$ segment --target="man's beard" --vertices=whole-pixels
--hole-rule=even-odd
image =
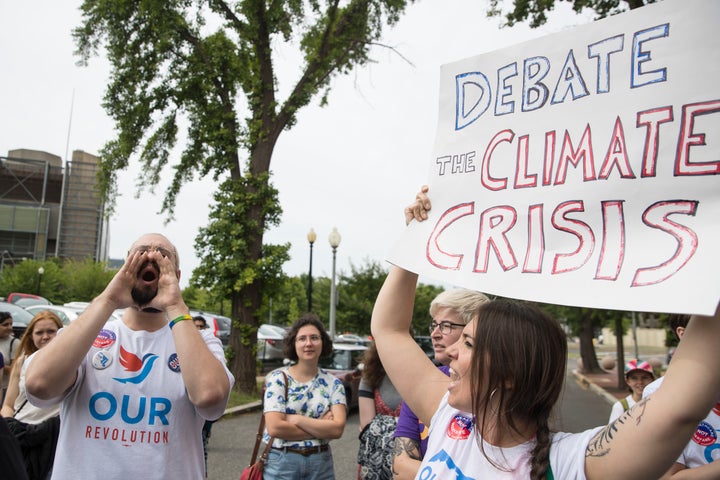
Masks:
[[[142,308],[143,306],[148,304],[154,299],[158,292],[157,287],[147,286],[144,288],[140,288],[136,286],[131,289],[131,295],[133,299],[137,306]]]

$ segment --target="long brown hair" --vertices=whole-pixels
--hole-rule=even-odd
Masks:
[[[364,353],[363,358],[363,364],[362,379],[373,389],[378,388],[387,374],[380,360],[375,342],[373,340],[372,343]]]
[[[478,434],[485,430],[488,418],[494,417],[500,429],[511,429],[519,433],[518,422],[531,422],[537,425],[536,437],[537,443],[532,453],[531,468],[531,480],[544,479],[549,465],[550,435],[549,418],[563,388],[566,371],[567,351],[567,342],[565,334],[558,322],[534,304],[511,300],[499,299],[486,303],[480,307],[476,324],[471,376],[478,381],[472,385],[473,412],[477,420],[482,418],[482,424],[477,427]],[[497,398],[498,405],[496,412],[490,409],[492,396]],[[505,469],[489,459],[480,442],[483,453],[497,468]],[[488,385],[483,393],[479,390],[482,384]]]
[[[38,350],[33,341],[32,337],[35,327],[39,321],[46,320],[50,320],[54,322],[58,328],[58,330],[62,328],[63,324],[57,315],[51,311],[47,310],[43,310],[34,316],[28,325],[20,341],[18,352],[18,355],[24,355],[28,356],[37,351]]]

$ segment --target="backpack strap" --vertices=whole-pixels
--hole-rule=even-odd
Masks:
[[[626,397],[625,397],[621,399],[620,402],[623,407],[624,411],[626,411],[629,409],[629,405]]]

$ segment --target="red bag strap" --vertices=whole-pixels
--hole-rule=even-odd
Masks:
[[[390,416],[399,417],[400,414],[401,404],[397,406],[395,410],[391,410],[389,406],[385,402],[382,398],[380,393],[379,388],[375,388],[373,392],[375,408],[377,414],[389,415]]]
[[[262,440],[265,422],[264,411],[260,421],[255,444],[249,465],[253,465],[257,456],[260,444]],[[287,403],[288,393],[288,385],[289,381],[285,371],[281,370],[281,374],[282,374],[284,378],[285,398]],[[275,438],[271,436],[263,453],[261,458],[265,459],[272,445],[274,439]]]

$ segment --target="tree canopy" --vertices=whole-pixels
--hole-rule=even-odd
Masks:
[[[528,21],[531,28],[536,28],[546,23],[548,14],[560,0],[513,0],[511,9],[502,9],[511,2],[504,0],[490,0],[488,15],[503,18],[505,27]],[[631,9],[638,8],[650,3],[654,4],[655,0],[563,0],[572,4],[572,9],[579,14],[585,9],[590,9],[594,11],[599,19]]]
[[[278,287],[277,277],[287,256],[287,245],[264,245],[263,233],[278,220],[281,212],[270,176],[271,155],[281,132],[294,125],[298,111],[318,96],[324,103],[331,79],[369,61],[371,50],[386,25],[396,23],[409,1],[391,0],[308,1],[296,0],[207,0],[85,0],[82,5],[83,23],[73,31],[80,57],[85,63],[102,48],[112,67],[103,105],[116,126],[117,134],[101,151],[101,188],[110,206],[117,191],[117,174],[136,159],[143,166],[137,187],[153,189],[160,183],[166,167],[172,166],[173,174],[161,208],[170,220],[181,185],[198,177],[210,176],[219,183],[209,225],[201,231],[195,242],[203,261],[192,281],[232,300],[231,315],[235,326],[230,342],[233,353],[230,367],[237,380],[235,387],[243,391],[256,390],[253,348],[262,296]],[[278,98],[279,84],[276,74],[277,51],[290,43],[301,51],[302,60],[285,98]],[[171,162],[171,152],[177,146],[183,146],[177,162]]]

